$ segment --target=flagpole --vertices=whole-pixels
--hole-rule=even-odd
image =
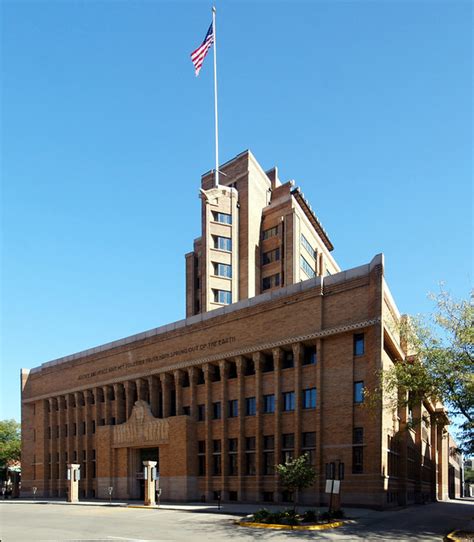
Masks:
[[[214,5],[212,8],[212,14],[214,42],[214,101],[215,123],[215,170],[214,187],[218,188],[219,182],[219,176],[218,145],[218,109],[217,86],[217,63],[216,52],[217,48],[216,31],[216,9]]]

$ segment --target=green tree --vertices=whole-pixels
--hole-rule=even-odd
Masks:
[[[0,467],[4,467],[10,460],[20,460],[21,445],[20,432],[20,424],[12,419],[0,421]]]
[[[283,464],[276,465],[275,468],[279,476],[282,487],[293,493],[295,492],[311,486],[315,481],[317,474],[315,468],[309,464],[309,455],[306,453],[297,458],[288,460]],[[296,512],[296,503],[294,498],[293,503],[293,508]]]
[[[388,396],[396,397],[398,405],[414,405],[424,400],[440,400],[448,409],[451,416],[456,416],[460,423],[461,450],[468,454],[474,453],[474,315],[473,292],[468,300],[455,300],[443,288],[439,294],[432,297],[436,304],[435,311],[429,319],[407,317],[400,327],[400,335],[408,353],[407,362],[396,362],[390,370],[384,372],[382,376],[382,389],[388,391]]]

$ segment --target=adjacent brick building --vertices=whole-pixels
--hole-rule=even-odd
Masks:
[[[342,272],[332,256],[332,242],[294,182],[280,183],[276,169],[265,172],[248,150],[223,166],[222,184],[214,188],[212,171],[202,177],[202,234],[186,258],[186,319],[22,371],[22,493],[29,496],[35,486],[41,496],[65,496],[67,463],[76,462],[81,465],[80,495],[104,498],[112,485],[114,498],[131,499],[142,496],[141,462],[146,459],[158,459],[163,500],[214,500],[220,493],[224,501],[285,502],[293,498],[282,490],[273,469],[274,464],[306,452],[320,475],[314,487],[297,496],[298,500],[311,505],[326,502],[325,479],[342,478],[342,504],[382,507],[448,497],[448,441],[443,426],[430,422],[408,428],[410,417],[440,418],[444,407],[427,403],[412,411],[377,407],[367,408],[363,389],[377,386],[377,372],[406,357],[396,330],[400,315],[384,278],[384,256],[376,255],[371,262]]]

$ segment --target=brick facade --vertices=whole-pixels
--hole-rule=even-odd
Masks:
[[[241,273],[230,278],[238,292],[231,305],[209,308],[207,281],[217,281],[217,277],[203,276],[212,261],[209,251],[210,233],[195,241],[195,251],[187,256],[187,312],[197,313],[181,321],[22,371],[22,494],[31,495],[35,486],[39,496],[65,496],[67,462],[81,464],[80,496],[106,498],[108,486],[114,486],[114,498],[126,499],[141,498],[142,460],[158,460],[163,500],[214,500],[219,492],[224,501],[283,502],[288,500],[273,471],[274,464],[306,452],[319,473],[316,485],[296,496],[300,503],[317,505],[328,501],[324,491],[326,476],[343,477],[341,504],[383,507],[448,497],[448,445],[444,428],[434,423],[407,428],[410,417],[422,414],[428,419],[443,409],[440,405],[420,405],[419,412],[367,406],[361,391],[376,387],[379,371],[406,357],[396,331],[400,316],[384,279],[383,255],[376,255],[369,264],[341,272],[328,253],[332,244],[302,198],[289,184],[278,184],[275,169],[264,176],[248,153],[227,168],[237,168],[239,179],[256,171],[274,194],[273,202],[249,198],[259,208],[258,235],[248,231],[252,211],[234,234]],[[268,243],[269,249],[280,247],[288,256],[275,263],[289,280],[260,294],[261,278],[267,275],[254,244],[259,243],[261,222],[270,228],[285,216],[285,233]],[[301,232],[318,247],[314,278],[301,281],[299,251]],[[212,189],[210,175],[202,177],[207,200],[217,196],[220,208],[236,211],[236,198],[244,193],[233,187]],[[203,204],[203,228],[226,228],[221,224],[210,224],[213,209]],[[199,291],[194,287],[198,273],[201,279]],[[224,256],[235,263],[235,253]]]

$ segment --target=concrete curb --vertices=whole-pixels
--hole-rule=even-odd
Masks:
[[[465,537],[463,534],[462,538],[456,535],[459,533],[464,533],[470,537],[474,540],[474,532],[470,531],[466,531],[458,529],[450,532],[443,538],[444,542],[463,542],[464,539],[465,541]]]
[[[271,524],[259,523],[240,521],[241,522],[236,522],[239,526],[257,528],[278,530],[301,531],[310,531],[331,529],[343,526],[347,521],[341,521],[324,524],[315,525],[299,526],[291,526],[279,524]]]

